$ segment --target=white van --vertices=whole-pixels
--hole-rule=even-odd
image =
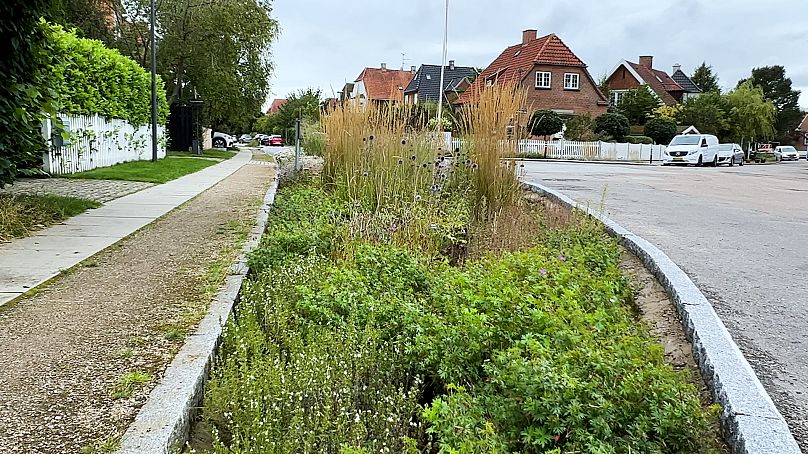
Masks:
[[[719,155],[719,142],[716,136],[707,134],[684,134],[675,136],[671,141],[663,156],[663,165],[681,164],[684,165],[692,164],[698,166],[707,165],[715,167],[718,163]]]

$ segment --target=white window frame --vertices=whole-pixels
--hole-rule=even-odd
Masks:
[[[535,75],[535,88],[547,89],[551,88],[552,80],[552,73],[545,71],[537,71]],[[541,82],[543,83],[540,83],[540,78],[542,79]]]
[[[609,102],[610,100],[610,105],[615,106],[619,105],[619,103],[622,98],[629,90],[611,90],[609,94],[610,97]]]
[[[580,90],[580,73],[564,73],[564,90]],[[574,84],[572,83],[574,80]]]

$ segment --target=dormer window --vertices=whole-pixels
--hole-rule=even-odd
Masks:
[[[542,89],[551,89],[551,73],[547,72],[537,71],[536,76],[535,87]]]

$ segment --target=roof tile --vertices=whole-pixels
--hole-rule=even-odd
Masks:
[[[363,80],[368,100],[390,101],[403,101],[403,89],[408,86],[414,75],[411,71],[384,69],[380,68],[365,68],[356,79],[356,83]]]

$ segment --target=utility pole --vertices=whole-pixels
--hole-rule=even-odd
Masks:
[[[296,173],[299,170],[300,166],[299,167],[300,153],[300,144],[301,122],[301,112],[299,108],[298,117],[296,120],[295,129],[296,135],[295,146],[295,150],[294,169]]]
[[[440,73],[439,98],[437,109],[437,123],[438,131],[442,133],[443,132],[442,113],[442,109],[444,90],[444,78],[447,55],[448,22],[449,0],[445,0],[445,13],[444,32],[442,54],[442,61]]]
[[[152,83],[151,92],[151,112],[152,146],[152,161],[156,162],[158,158],[157,137],[157,94],[156,71],[156,34],[155,30],[156,14],[156,9],[155,0],[151,0],[150,23],[151,45],[151,79]]]

